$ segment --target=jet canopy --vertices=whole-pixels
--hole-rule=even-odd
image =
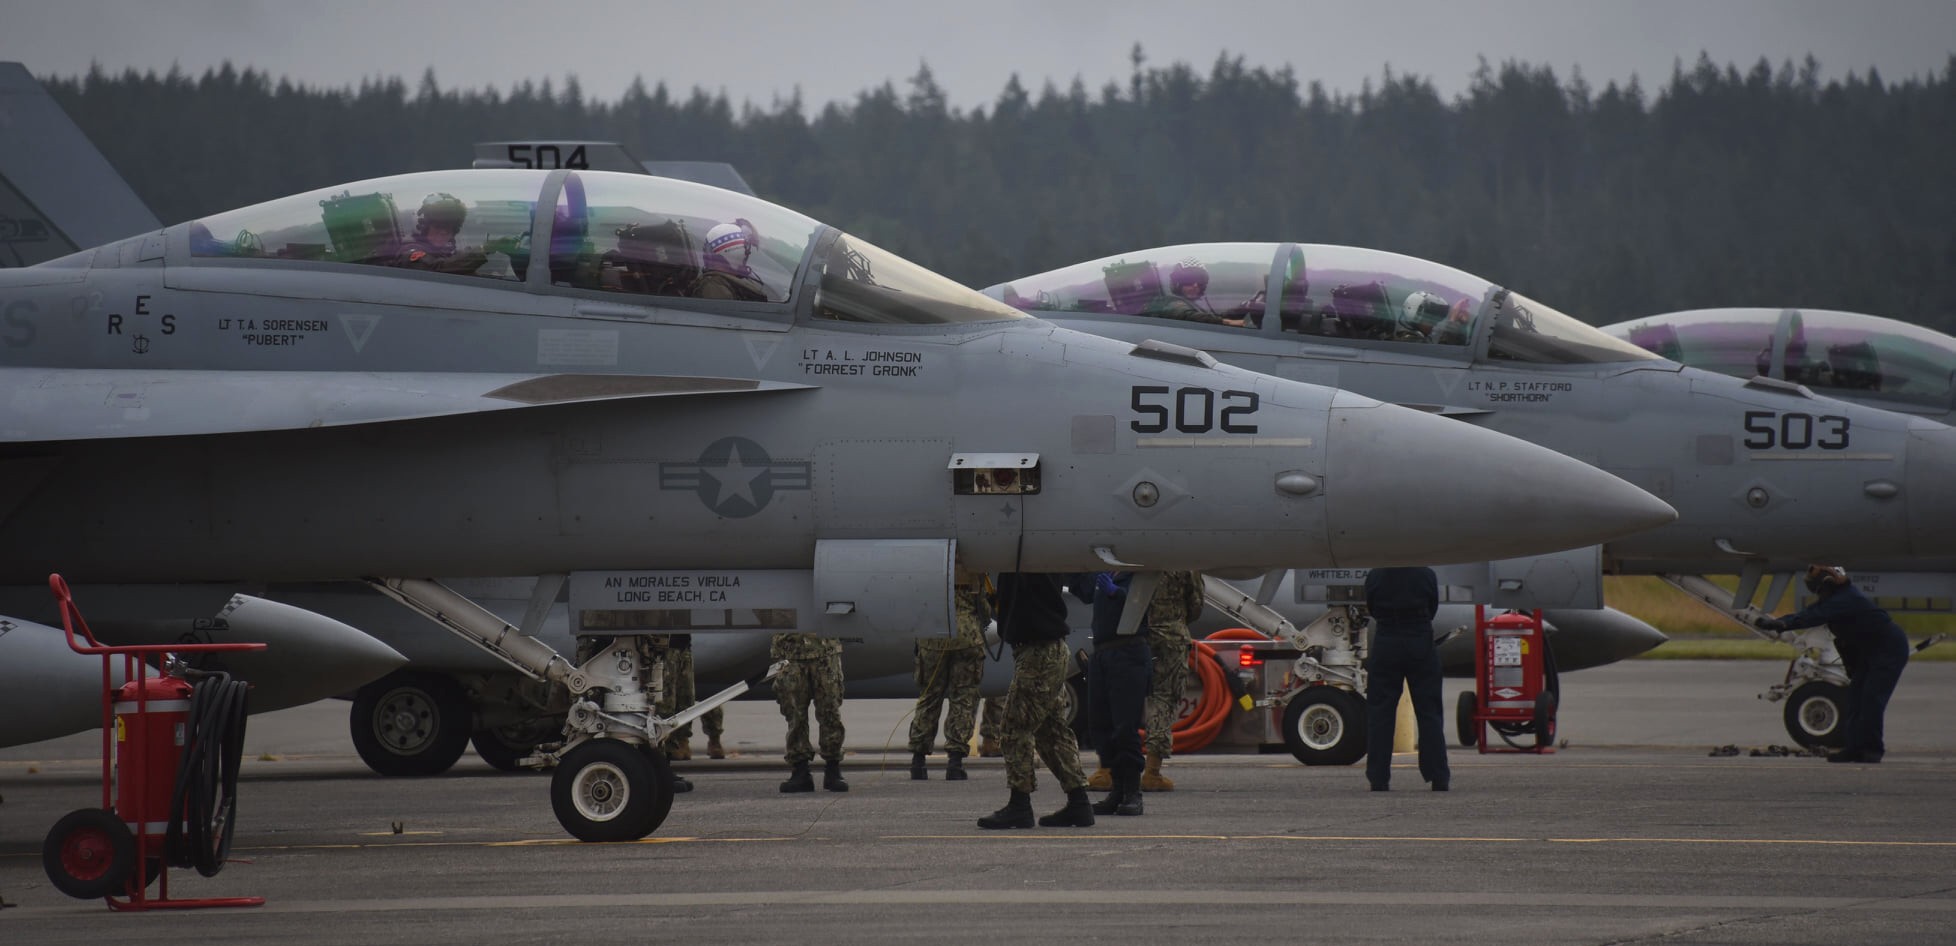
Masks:
[[[528,289],[672,306],[732,303],[841,321],[924,324],[1024,318],[1023,314],[885,251],[793,211],[741,193],[662,177],[607,172],[465,169],[401,175],[316,190],[204,218],[188,224],[190,255],[208,265],[233,265],[242,260],[367,267],[501,282]]]
[[[1170,246],[1102,258],[990,287],[985,294],[1029,312],[1173,319],[1268,335],[1311,338],[1362,347],[1433,346],[1498,361],[1564,364],[1653,360],[1651,355],[1543,304],[1456,269],[1409,256],[1348,246],[1285,243],[1219,243]]]
[[[1956,339],[1923,327],[1870,315],[1825,310],[1762,308],[1693,309],[1605,326],[1605,331],[1669,359],[1695,367],[1743,378],[1762,376],[1802,384],[1822,393],[1895,402],[1897,406],[1947,409],[1956,404]]]

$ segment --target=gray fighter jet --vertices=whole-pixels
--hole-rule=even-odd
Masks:
[[[1679,508],[1678,522],[1607,544],[1595,562],[1608,572],[1670,575],[1741,574],[1740,593],[1720,605],[1741,615],[1763,575],[1794,570],[1815,559],[1856,563],[1947,560],[1956,547],[1956,495],[1941,487],[1956,469],[1956,430],[1931,420],[1817,395],[1801,385],[1773,378],[1731,378],[1670,362],[1506,288],[1439,264],[1387,252],[1310,244],[1239,243],[1173,246],[1108,257],[991,287],[986,294],[1061,325],[1123,339],[1149,338],[1206,350],[1220,360],[1274,375],[1328,384],[1513,435],[1584,460],[1644,486]],[[1460,482],[1449,469],[1432,470],[1426,490],[1445,492]]]
[[[739,687],[667,720],[649,712],[663,657],[650,635],[799,630],[856,638],[948,630],[953,570],[1079,571],[1114,566],[1253,574],[1273,568],[1477,560],[1588,545],[1671,520],[1670,507],[1614,476],[1521,441],[1322,386],[1253,374],[1178,345],[1116,341],[1054,328],[797,213],[720,188],[604,171],[485,169],[403,175],[336,186],[173,226],[0,275],[4,462],[14,502],[0,528],[0,583],[29,588],[59,569],[87,596],[89,585],[359,579],[486,647],[563,698],[564,742],[535,761],[557,764],[552,805],[579,838],[640,837],[661,823],[672,795],[663,757],[642,750]],[[593,639],[592,654],[564,657],[422,576],[546,575],[531,600],[538,615],[567,583],[575,633]],[[1424,490],[1429,471],[1443,464],[1463,479],[1443,494]]]
[[[1789,384],[1835,398],[1949,423],[1956,414],[1956,338],[1924,327],[1867,314],[1817,309],[1751,307],[1690,310],[1637,319],[1603,327],[1602,331],[1680,363],[1734,377]],[[1779,634],[1798,651],[1786,676],[1763,694],[1770,699],[1785,699],[1785,724],[1790,735],[1803,745],[1839,747],[1843,742],[1841,702],[1848,679],[1825,628]],[[1948,612],[1956,600],[1956,559],[1940,556],[1837,554],[1821,550],[1815,558],[1847,565],[1857,586],[1891,610]],[[1752,594],[1760,583],[1759,573],[1750,574],[1740,597],[1701,583],[1680,583],[1689,593],[1743,616],[1747,604],[1768,611],[1782,611],[1785,592],[1798,589],[1796,570],[1778,571],[1776,565],[1762,599]],[[1749,436],[1760,439],[1783,433],[1756,419]],[[1939,635],[1917,645],[1917,651],[1942,639]]]

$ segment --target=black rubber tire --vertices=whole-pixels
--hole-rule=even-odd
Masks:
[[[1299,761],[1307,765],[1350,765],[1364,758],[1366,751],[1367,724],[1364,701],[1350,691],[1329,685],[1310,687],[1293,698],[1285,708],[1283,733],[1286,746]]]
[[[564,720],[562,716],[536,718],[493,729],[478,729],[471,736],[471,744],[479,757],[492,767],[500,771],[515,773],[539,771],[525,768],[519,761],[530,754],[538,744],[553,740],[561,735]]]
[[[467,748],[473,728],[473,712],[461,684],[445,674],[400,669],[358,690],[349,715],[349,730],[357,753],[374,772],[387,776],[433,776],[449,770]]]
[[[588,842],[636,841],[650,834],[662,824],[670,810],[674,794],[671,770],[662,752],[648,751],[616,739],[598,738],[576,746],[561,758],[552,778],[551,796],[553,811],[568,834]]]
[[[107,896],[127,894],[130,877],[137,865],[135,838],[125,823],[116,815],[102,808],[74,810],[58,820],[46,837],[43,847],[43,867],[52,885],[63,893],[78,899],[99,899]]]
[[[1474,718],[1478,710],[1477,696],[1475,691],[1470,689],[1460,693],[1457,699],[1455,717],[1457,739],[1462,747],[1477,748],[1481,725]]]
[[[1556,690],[1545,690],[1537,695],[1536,712],[1534,724],[1535,736],[1535,747],[1540,748],[1551,748],[1555,743],[1557,727],[1556,719],[1559,706],[1559,696]]]
[[[1785,727],[1790,737],[1802,747],[1837,749],[1845,747],[1846,731],[1843,724],[1848,689],[1827,681],[1814,680],[1801,685],[1787,699],[1783,716]]]

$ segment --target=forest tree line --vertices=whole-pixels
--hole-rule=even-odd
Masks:
[[[443,89],[433,74],[317,89],[230,65],[193,77],[180,71],[43,78],[53,95],[166,223],[313,188],[406,171],[467,166],[474,141],[537,137],[619,140],[641,159],[730,161],[764,197],[838,226],[976,287],[1102,255],[1171,243],[1290,240],[1375,247],[1440,261],[1524,292],[1597,325],[1676,309],[1726,305],[1793,305],[1869,312],[1956,332],[1956,55],[1938,76],[1887,83],[1875,71],[1822,81],[1819,62],[1680,67],[1653,93],[1635,81],[1596,88],[1541,65],[1483,63],[1465,92],[1447,101],[1426,78],[1387,71],[1355,93],[1340,93],[1223,55],[1205,73],[1184,63],[1149,67],[1137,46],[1130,80],[1091,90],[1080,81],[1028,90],[1015,75],[987,107],[954,109],[928,69],[811,112],[797,96],[762,107],[696,88],[684,94],[638,81],[616,102],[590,100],[574,78],[479,90]]]

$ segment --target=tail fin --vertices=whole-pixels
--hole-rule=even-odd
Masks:
[[[32,265],[118,239],[158,229],[160,222],[75,124],[20,62],[0,62],[0,129],[4,129],[4,143],[0,145],[0,268]]]

